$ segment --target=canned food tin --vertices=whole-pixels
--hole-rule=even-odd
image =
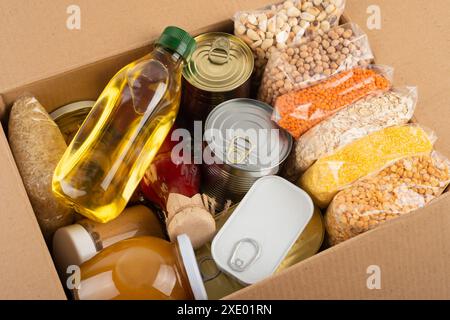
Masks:
[[[197,48],[193,54],[190,61],[183,70],[183,79],[182,115],[188,121],[205,121],[207,116],[215,106],[225,101],[235,98],[245,98],[249,96],[250,84],[250,78],[252,74],[254,66],[254,57],[250,48],[240,38],[225,33],[215,32],[213,33],[207,33],[196,37]]]
[[[202,191],[215,200],[217,210],[221,210],[228,199],[235,204],[242,199],[257,179],[265,176],[277,174],[292,149],[292,137],[271,121],[272,107],[262,102],[249,99],[235,99],[223,103],[216,107],[207,118],[205,126],[205,145],[204,156],[212,155],[212,159],[204,159]]]
[[[280,272],[316,254],[320,249],[324,239],[325,229],[321,213],[319,209],[315,207],[314,212],[311,218],[301,234],[277,268],[275,273]],[[211,255],[211,243],[207,243],[196,251],[197,260],[209,299],[220,299],[237,291],[245,287],[232,277],[223,272],[219,269]],[[217,230],[220,230],[236,209],[239,204],[236,204],[215,217]],[[280,208],[268,207],[263,211],[257,213],[262,216],[268,211],[272,210],[272,214],[278,214]],[[277,196],[278,190],[272,190],[273,196]],[[305,212],[298,212],[298,214],[305,214]],[[296,200],[301,200],[301,198],[296,198]]]
[[[55,121],[64,137],[67,144],[69,144],[91,110],[96,101],[80,101],[78,102],[72,103],[61,107],[57,109],[50,114],[51,118]]]
[[[260,179],[256,182],[214,238],[211,247],[211,255],[219,268],[245,285],[253,284],[266,278],[275,273],[305,229],[313,216],[314,206],[311,198],[306,192],[282,178],[275,176],[268,176]],[[276,235],[276,239],[268,236],[269,235]]]

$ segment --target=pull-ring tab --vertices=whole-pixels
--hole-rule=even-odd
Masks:
[[[256,240],[249,238],[245,238],[236,243],[234,247],[233,251],[228,263],[231,269],[237,272],[241,272],[245,271],[249,267],[257,260],[261,252],[261,248]]]
[[[216,266],[213,258],[209,256],[205,256],[198,260],[198,263],[199,267],[203,282],[205,282],[205,283],[214,279],[218,277],[221,273],[221,272]],[[213,261],[213,263],[216,267],[216,272],[212,274],[204,274],[204,273],[202,269],[203,264],[207,261]]]
[[[247,137],[237,135],[233,137],[228,146],[227,159],[229,163],[236,164],[243,164],[246,162],[254,148],[254,146],[249,138]]]
[[[231,44],[229,39],[225,37],[219,37],[213,41],[211,49],[209,50],[208,57],[211,62],[215,64],[221,65],[227,63],[229,59],[229,56]]]

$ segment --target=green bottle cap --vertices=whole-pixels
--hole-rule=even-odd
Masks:
[[[181,55],[187,62],[196,48],[196,41],[185,31],[177,27],[170,26],[165,28],[165,29],[159,38],[156,42],[157,44],[174,51]]]

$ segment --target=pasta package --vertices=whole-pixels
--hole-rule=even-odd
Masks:
[[[330,244],[334,245],[372,229],[387,221],[391,220],[425,206],[443,193],[450,181],[449,169],[450,165],[449,161],[440,154],[434,152],[430,154],[404,158],[387,167],[378,173],[362,179],[349,188],[339,192],[333,200],[326,214],[326,225]]]
[[[29,198],[42,232],[46,241],[50,244],[54,232],[59,228],[73,223],[74,217],[74,211],[60,203],[54,196],[52,192],[52,181],[53,173],[58,162],[67,148],[64,138],[58,127],[35,97],[28,95],[23,95],[14,104],[10,114],[8,135],[11,148],[13,154]]]
[[[297,181],[301,174],[307,170],[314,162],[321,158],[335,153],[338,149],[370,134],[388,127],[407,124],[413,116],[417,101],[417,87],[405,87],[390,90],[379,95],[370,96],[355,103],[348,107],[343,109],[314,127],[307,132],[295,142],[292,152],[286,162],[282,174],[285,178],[291,181]]]
[[[289,132],[295,139],[299,139],[303,134],[313,127],[340,110],[367,96],[386,91],[391,88],[392,68],[381,66],[370,66],[366,68],[359,67],[346,71],[342,72],[315,85],[277,97],[274,107],[272,118],[281,127]]]
[[[299,180],[299,186],[303,189],[308,192],[315,202],[321,208],[326,208],[337,193],[362,178],[380,170],[393,162],[405,157],[431,153],[435,141],[434,134],[428,132],[418,125],[404,125],[386,128],[371,134],[348,145],[340,149],[332,155],[319,159],[314,165],[309,168]]]

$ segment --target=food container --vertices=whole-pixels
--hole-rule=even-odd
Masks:
[[[280,264],[275,273],[280,272],[316,254],[320,249],[324,239],[325,233],[325,228],[323,219],[320,210],[315,208],[312,217],[303,231]],[[216,264],[211,256],[211,243],[207,243],[196,251],[197,260],[209,299],[220,299],[237,291],[245,287],[234,278],[221,271]],[[217,229],[221,229],[228,219],[233,213],[238,205],[234,205],[227,210],[225,210],[220,215],[216,216],[216,221]]]
[[[80,101],[78,102],[72,103],[61,107],[57,109],[50,114],[51,118],[55,121],[63,135],[67,144],[69,144],[76,133],[86,118],[96,101]]]
[[[262,177],[277,174],[292,148],[292,138],[288,133],[280,129],[271,119],[272,107],[262,102],[249,99],[235,99],[223,103],[216,107],[208,116],[205,127],[205,145],[202,173],[203,180],[202,187],[203,193],[216,200],[216,207],[219,212],[228,199],[235,204],[240,201],[251,187],[255,181]],[[208,159],[211,154],[214,159]]]
[[[286,180],[276,176],[269,176],[260,179],[255,183],[231,216],[213,240],[211,248],[212,256],[220,269],[235,278],[244,285],[251,285],[268,277],[276,272],[282,262],[313,216],[314,206],[310,197],[302,190]]]
[[[139,237],[123,240],[105,249],[91,259],[83,263],[80,268],[81,276],[79,286],[72,290],[74,298],[80,300],[207,300],[207,296],[198,267],[190,240],[187,235],[179,235],[175,244],[162,239],[148,236]]]
[[[134,237],[143,236],[151,236],[161,238],[165,238],[165,233],[162,226],[155,213],[145,206],[141,205],[127,208],[117,219],[105,224],[85,219],[79,221],[75,224],[58,229],[53,238],[53,254],[56,266],[61,275],[65,274],[68,266],[73,265],[79,266],[84,262],[90,259],[102,250],[122,240]]]
[[[214,107],[225,101],[236,98],[244,98],[249,97],[250,89],[250,80],[254,66],[254,58],[251,49],[241,40],[237,37],[226,33],[215,32],[213,33],[207,33],[196,37],[197,49],[193,54],[191,59],[184,69],[183,73],[182,114],[188,124],[192,125],[193,121],[205,121],[208,115]]]

